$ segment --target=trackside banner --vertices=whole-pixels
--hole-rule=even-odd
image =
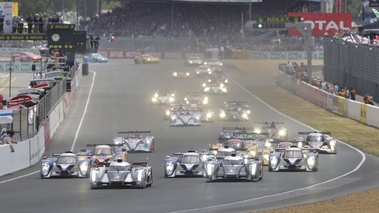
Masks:
[[[288,13],[288,16],[296,16],[301,17],[301,22],[311,23],[312,31],[312,36],[318,36],[326,34],[330,36],[334,36],[336,32],[342,32],[351,31],[352,17],[352,13]],[[300,32],[295,28],[289,28],[287,33],[291,36],[301,36]]]

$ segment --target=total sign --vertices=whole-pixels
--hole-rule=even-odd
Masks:
[[[301,17],[301,22],[307,23],[311,23],[312,36],[318,36],[326,34],[330,36],[334,36],[336,32],[347,31],[351,31],[352,17],[352,13],[288,13],[289,17],[296,16]],[[301,36],[300,32],[295,28],[289,28],[287,33],[291,36]]]

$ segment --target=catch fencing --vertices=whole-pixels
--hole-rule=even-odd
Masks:
[[[333,83],[338,82],[341,87],[352,87],[360,94],[368,94],[372,96],[375,101],[379,100],[379,47],[371,45],[347,42],[341,39],[332,37],[324,37],[324,80]]]

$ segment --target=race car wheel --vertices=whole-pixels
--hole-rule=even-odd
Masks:
[[[147,187],[151,187],[153,183],[153,175],[151,170],[151,174],[148,180],[149,184],[147,184]]]
[[[312,169],[312,172],[317,172],[318,170],[317,166],[316,168]]]
[[[206,182],[212,182],[213,180],[212,176],[208,176],[207,178],[206,176]]]

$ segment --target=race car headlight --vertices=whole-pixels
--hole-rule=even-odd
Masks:
[[[207,65],[207,62],[204,62],[204,65]]]
[[[205,97],[202,102],[204,104],[208,104],[208,97]]]
[[[220,88],[224,88],[225,85],[222,83],[220,84]]]
[[[273,158],[272,156],[270,160],[271,166],[272,167],[274,167],[272,168],[276,167],[277,163],[278,165],[278,160],[274,155]]]
[[[297,145],[298,148],[302,148],[303,147],[303,143],[302,142],[298,142]]]
[[[157,98],[155,97],[153,97],[152,100],[152,102],[157,102]]]
[[[250,151],[250,153],[254,158],[256,155],[256,151]]]
[[[330,142],[330,146],[333,147],[336,145],[336,141],[335,140],[331,140]]]
[[[195,120],[200,120],[200,118],[201,117],[197,116],[196,115]]]
[[[242,117],[246,119],[248,118],[248,115],[245,113],[244,114],[243,112]]]
[[[222,89],[221,87],[222,92],[227,92],[227,90],[224,86]]]
[[[154,95],[155,99],[156,98],[159,96],[156,92]]]
[[[220,66],[224,65],[222,64],[224,63],[219,63]]]
[[[208,175],[212,175],[214,169],[214,165],[212,164],[208,164],[207,167],[207,173]]]
[[[213,81],[210,79],[208,79],[209,84],[211,82]]]
[[[94,169],[91,170],[91,176],[90,174],[91,178],[91,181],[94,182],[95,182],[97,178],[98,170]]]
[[[217,151],[215,150],[213,150],[213,154],[216,155],[217,155]]]
[[[187,76],[191,75],[187,72],[186,75]]]
[[[88,163],[86,162],[81,164],[80,164],[79,168],[80,170],[81,175],[82,174],[86,174],[88,170]]]
[[[174,169],[174,165],[172,163],[168,163],[167,165],[166,163],[166,172],[168,175],[172,174]]]
[[[200,74],[200,72],[198,71],[195,73]]]
[[[228,79],[224,79],[226,80],[223,82],[228,83],[229,82]]]
[[[269,159],[269,154],[264,154],[263,157],[265,161],[268,161]]]
[[[251,111],[249,110],[246,111],[247,114],[251,114]]]
[[[190,61],[188,62],[191,64],[194,62]]]
[[[212,113],[210,112],[209,111],[206,115],[207,118],[211,118],[212,117]]]
[[[206,83],[204,83],[203,82],[202,87],[205,87],[206,85]]]
[[[147,57],[147,61],[150,61],[152,59],[148,58]]]
[[[257,128],[255,128],[254,131],[255,133],[260,134],[261,132],[261,130]]]
[[[175,72],[174,71],[173,76],[177,76],[177,72]]]
[[[176,116],[172,116],[171,119],[171,120],[175,120],[176,118]]]
[[[314,167],[315,163],[315,158],[314,157],[310,157],[307,159],[307,163],[309,167]]]
[[[174,102],[175,98],[174,100],[174,97],[170,97],[169,100],[169,102]]]
[[[47,163],[43,163],[45,164],[42,164],[41,170],[43,175],[47,175],[49,171],[49,164]]]
[[[211,89],[209,87],[205,87],[204,90],[204,92],[207,92]]]
[[[265,146],[266,147],[268,148],[271,147],[271,143],[268,141],[266,141]]]
[[[219,116],[222,118],[224,118],[226,116],[225,113],[226,112],[221,112]]]
[[[138,170],[137,177],[137,181],[140,181],[138,182],[142,181],[143,174],[143,170]]]
[[[279,131],[279,135],[281,136],[285,136],[286,134],[286,130],[282,129]]]
[[[170,115],[170,111],[165,111],[165,113],[167,116]]]
[[[208,74],[211,74],[213,72],[209,71],[208,70]]]
[[[256,170],[257,164],[253,163],[255,164],[251,164],[249,168],[251,175],[255,175],[256,174]]]

